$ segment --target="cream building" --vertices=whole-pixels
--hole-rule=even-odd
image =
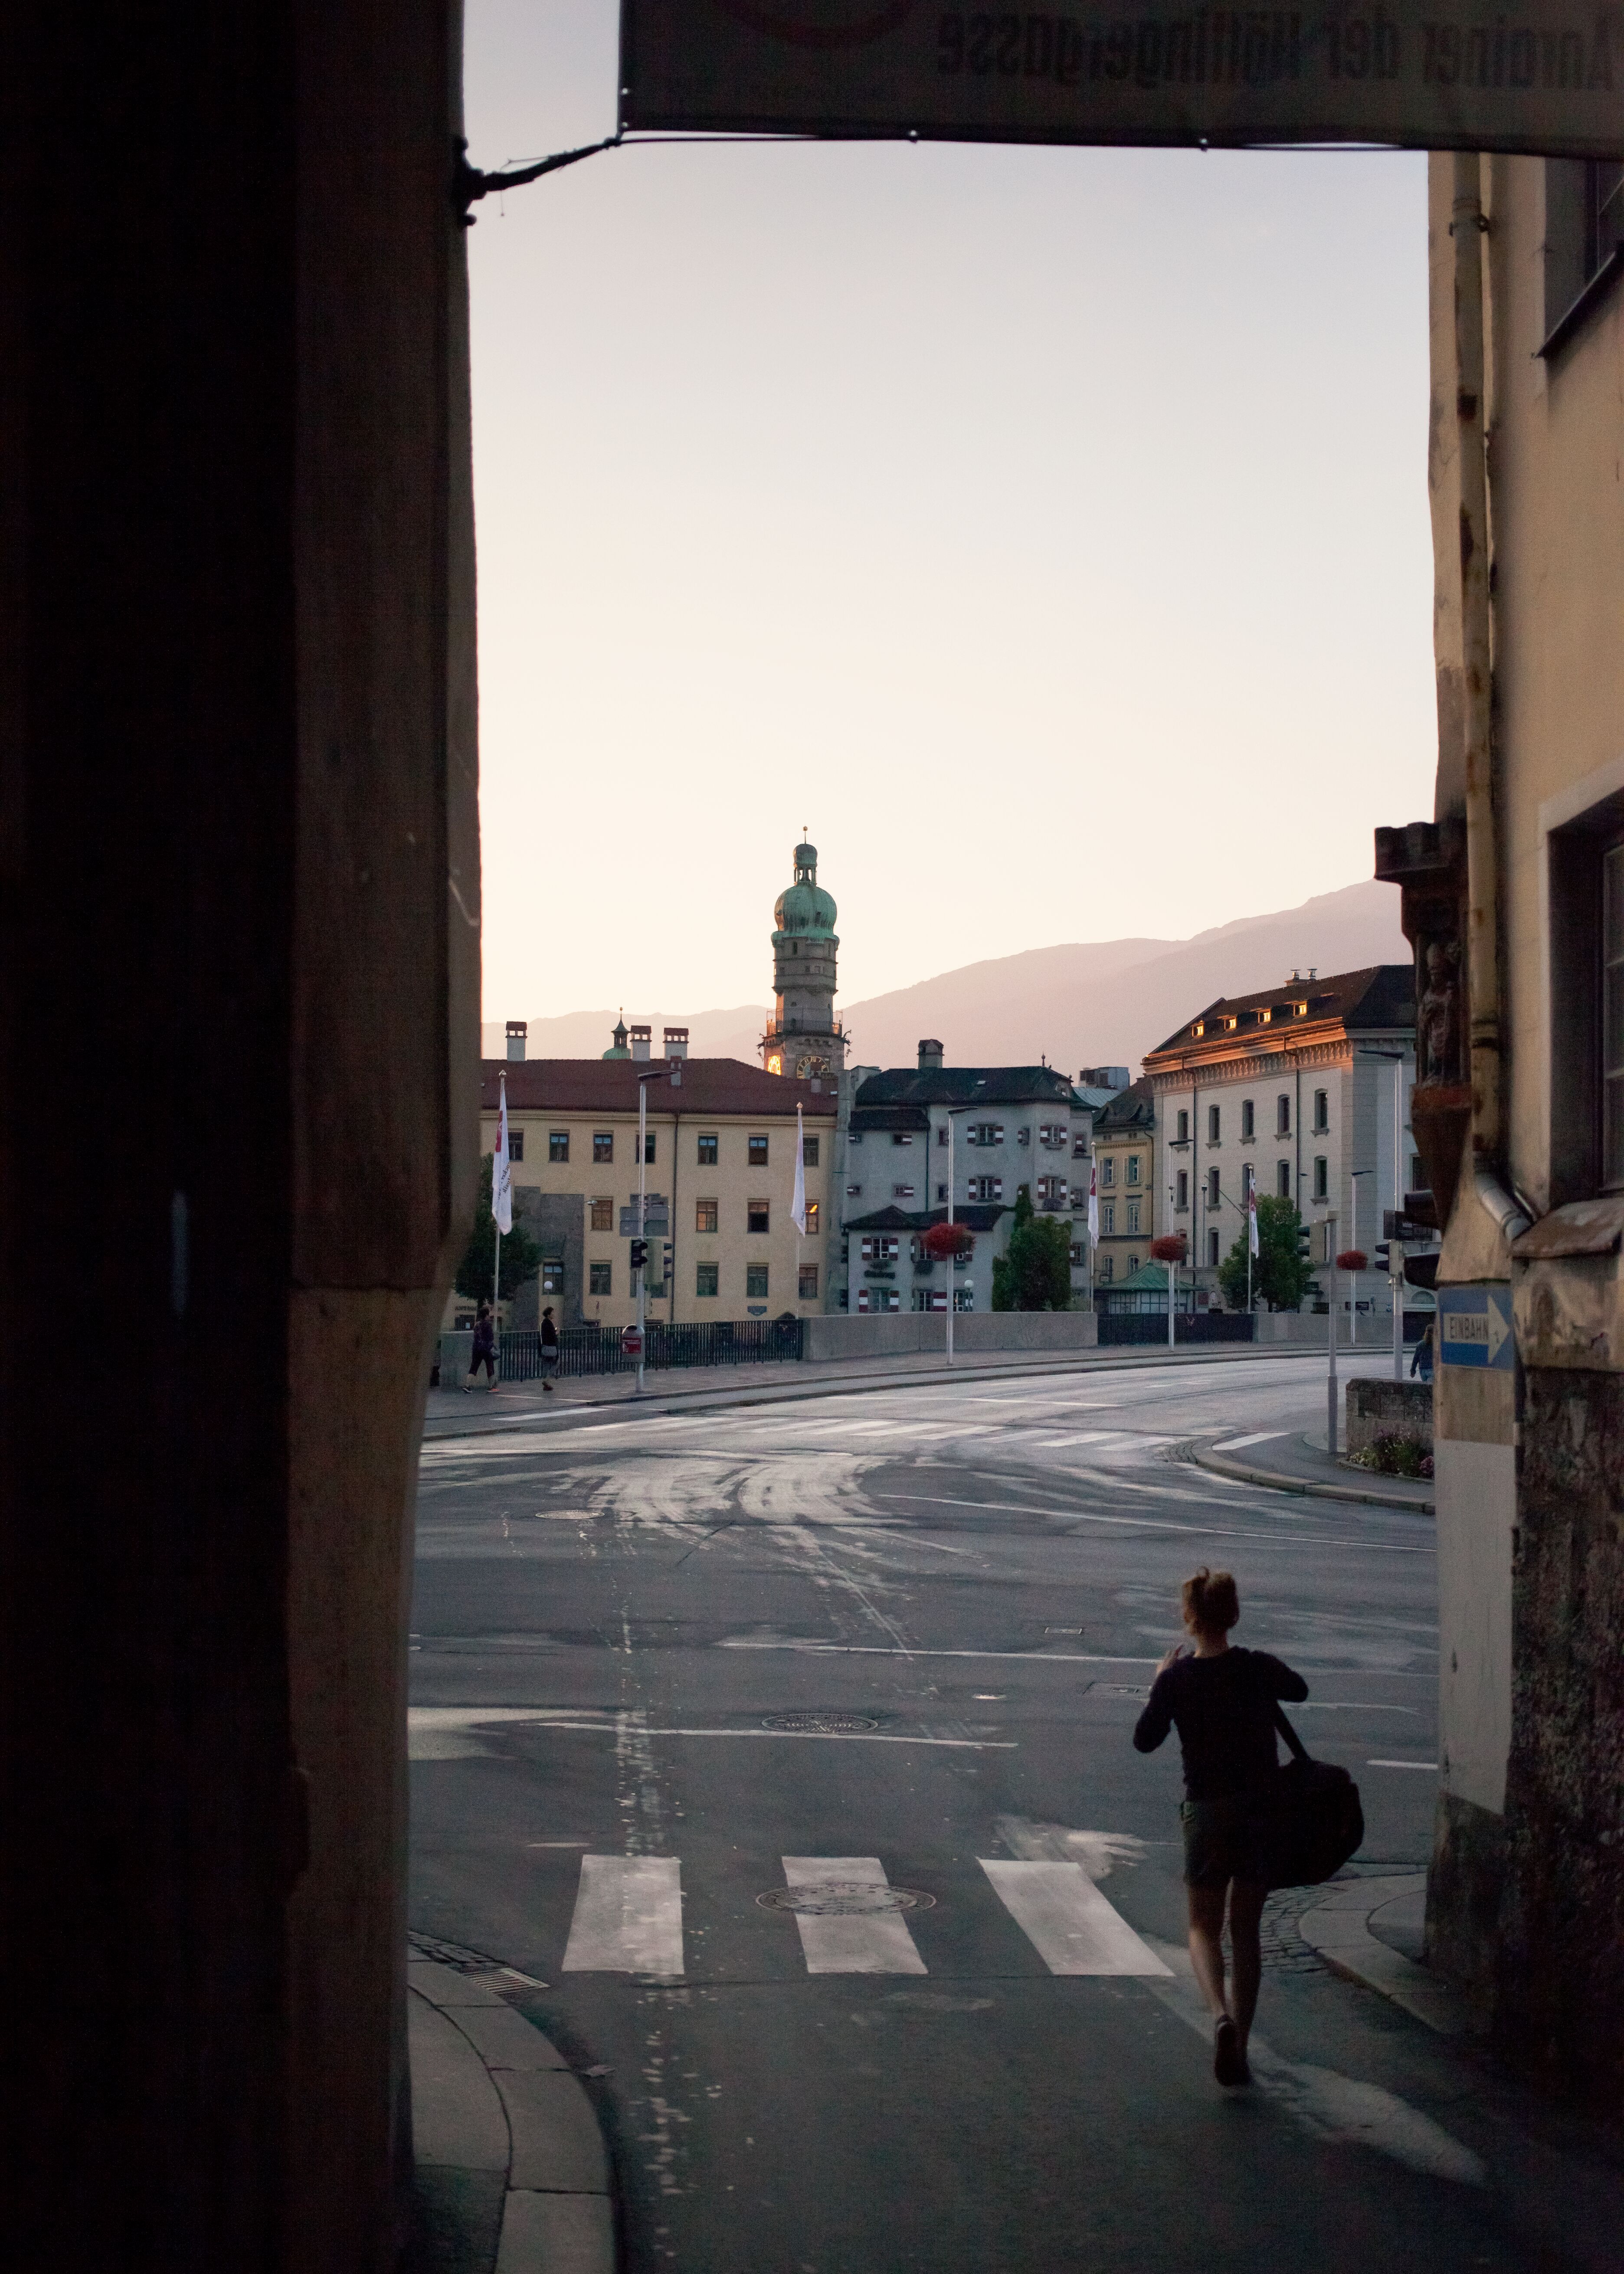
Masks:
[[[1094,1285],[1102,1291],[1132,1277],[1147,1259],[1149,1243],[1157,1232],[1154,1088],[1149,1080],[1142,1078],[1123,1090],[1093,1115],[1093,1147],[1099,1208],[1099,1239],[1094,1259]]]
[[[650,1224],[646,1316],[672,1323],[817,1314],[824,1308],[827,1199],[837,1098],[821,1085],[775,1077],[736,1059],[631,1059],[620,1044],[602,1060],[485,1061],[481,1072],[481,1148],[488,1155],[495,1144],[500,1081],[506,1078],[515,1217],[542,1248],[541,1270],[506,1314],[509,1327],[535,1326],[542,1304],[552,1303],[558,1323],[631,1324],[636,1314],[629,1254],[638,1186],[638,1087],[647,1084],[646,1194],[664,1207]],[[802,1108],[808,1223],[803,1238],[792,1220],[799,1105]]]

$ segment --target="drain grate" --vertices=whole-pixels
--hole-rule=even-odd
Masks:
[[[872,1916],[935,1908],[936,1899],[928,1893],[887,1885],[855,1880],[832,1880],[802,1887],[788,1886],[772,1889],[756,1896],[758,1906],[808,1917]]]
[[[1150,1694],[1148,1686],[1095,1683],[1089,1686],[1105,1693],[1137,1698],[1147,1698]]]
[[[878,1720],[852,1713],[814,1711],[788,1712],[765,1716],[761,1725],[765,1728],[786,1733],[801,1732],[838,1734],[872,1732],[879,1727]]]

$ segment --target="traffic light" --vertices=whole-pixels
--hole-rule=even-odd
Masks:
[[[645,1239],[635,1238],[630,1240],[630,1267],[634,1273],[641,1272],[646,1266],[648,1242]]]
[[[674,1252],[673,1241],[666,1240],[662,1243],[660,1276],[662,1284],[668,1287],[672,1284],[674,1274]]]
[[[1380,1272],[1391,1276],[1392,1269],[1390,1246],[1388,1242],[1384,1240],[1375,1246],[1373,1256],[1374,1267]]]
[[[1312,1227],[1299,1221],[1296,1228],[1297,1255],[1300,1262],[1306,1264],[1312,1262]]]

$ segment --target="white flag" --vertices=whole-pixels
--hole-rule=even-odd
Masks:
[[[1259,1254],[1259,1248],[1257,1209],[1257,1193],[1255,1183],[1249,1183],[1247,1198],[1248,1217],[1248,1237],[1250,1254],[1255,1257]]]
[[[511,1231],[512,1219],[511,1199],[511,1163],[509,1154],[508,1114],[504,1075],[500,1079],[498,1131],[492,1165],[492,1209],[498,1231],[505,1234]]]
[[[1087,1231],[1091,1246],[1097,1246],[1099,1238],[1099,1209],[1096,1165],[1091,1157],[1087,1213]]]
[[[797,1103],[797,1145],[793,1188],[791,1214],[799,1233],[805,1236],[807,1229],[807,1204],[805,1182],[804,1135],[801,1118],[802,1108]]]

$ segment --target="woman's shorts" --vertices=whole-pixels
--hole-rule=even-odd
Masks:
[[[1184,1881],[1192,1887],[1223,1889],[1231,1879],[1250,1879],[1241,1803],[1234,1797],[1204,1802],[1184,1801],[1179,1808],[1184,1849]]]
[[[495,1380],[496,1369],[493,1353],[487,1352],[475,1352],[470,1365],[470,1380],[476,1378],[483,1367],[492,1381]]]

